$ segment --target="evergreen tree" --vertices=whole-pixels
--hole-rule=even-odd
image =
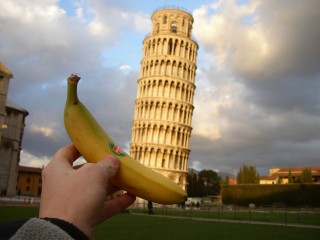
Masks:
[[[187,192],[189,197],[195,197],[196,186],[197,178],[197,174],[193,171],[192,171],[188,173],[187,178],[188,185],[187,186]]]
[[[291,169],[289,169],[288,178],[288,183],[293,183],[294,182],[293,179]]]
[[[228,185],[229,185],[230,177],[227,175],[225,178],[225,184]]]
[[[247,166],[244,164],[240,169],[239,173],[237,175],[237,183],[240,184],[259,184],[259,175],[255,168],[256,167],[251,166]]]
[[[204,192],[204,186],[202,181],[194,171],[192,171],[188,173],[187,179],[188,183],[187,188],[187,192],[189,197],[201,197],[205,195]]]
[[[310,168],[307,168],[303,169],[303,170],[300,177],[300,182],[303,183],[313,183],[312,174],[312,173]]]

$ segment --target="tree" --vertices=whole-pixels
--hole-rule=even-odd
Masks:
[[[199,179],[197,174],[193,171],[192,171],[188,173],[187,179],[188,183],[187,188],[187,192],[189,197],[200,197],[204,196],[204,187],[203,182]]]
[[[237,183],[240,184],[259,184],[259,175],[255,168],[256,167],[251,166],[247,166],[244,164],[240,169],[239,173],[237,175]]]
[[[193,171],[189,172],[187,178],[188,184],[187,188],[187,192],[189,197],[202,197],[206,196],[219,195],[221,189],[220,184],[221,180],[217,173],[211,170],[203,170],[197,174]]]
[[[192,171],[188,173],[187,178],[188,185],[187,186],[187,192],[189,197],[194,197],[195,195],[195,185],[197,180],[197,176],[195,172],[193,171]]]
[[[225,178],[225,184],[228,185],[229,185],[230,177],[227,175]]]
[[[203,183],[204,189],[203,187],[204,192],[204,196],[212,196],[219,195],[220,193],[221,188],[220,184],[221,180],[217,173],[215,171],[211,170],[201,170],[198,176],[200,181]]]
[[[293,179],[291,169],[289,169],[288,178],[288,183],[293,183],[294,182]]]
[[[305,168],[304,170],[303,168],[300,178],[300,182],[303,183],[313,183],[312,174],[312,172],[310,168]]]

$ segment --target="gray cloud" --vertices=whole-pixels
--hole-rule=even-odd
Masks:
[[[192,157],[194,161],[200,161],[202,167],[206,167],[238,170],[243,163],[251,164],[257,167],[265,174],[271,166],[294,166],[317,165],[319,161],[318,152],[319,136],[320,109],[320,50],[318,42],[320,38],[320,31],[317,25],[320,20],[320,1],[302,2],[298,1],[254,1],[244,9],[237,8],[232,1],[219,2],[195,11],[195,28],[196,36],[202,46],[212,58],[211,63],[204,67],[201,72],[208,81],[217,88],[206,96],[198,96],[198,103],[209,102],[215,102],[216,108],[211,117],[212,124],[220,134],[215,140],[205,135],[197,134],[197,125],[194,129],[195,133],[192,138]],[[235,86],[228,92],[229,102],[220,96],[226,95],[226,86]],[[248,25],[240,20],[249,16],[252,20]],[[195,113],[195,118],[202,117],[196,110],[202,106],[196,106]],[[207,114],[213,113],[207,108]],[[215,9],[214,13],[208,10]]]

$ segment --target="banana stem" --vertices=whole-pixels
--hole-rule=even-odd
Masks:
[[[76,105],[79,101],[77,93],[77,88],[78,82],[80,79],[80,77],[75,74],[71,74],[69,78],[66,80],[68,80],[67,93],[67,103],[71,104]]]

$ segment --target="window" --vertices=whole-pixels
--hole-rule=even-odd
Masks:
[[[173,33],[177,33],[177,23],[176,22],[172,22],[171,25],[171,32]]]
[[[27,183],[30,183],[31,180],[30,177],[27,177]]]
[[[166,24],[167,22],[167,18],[166,14],[163,18],[163,23]]]

